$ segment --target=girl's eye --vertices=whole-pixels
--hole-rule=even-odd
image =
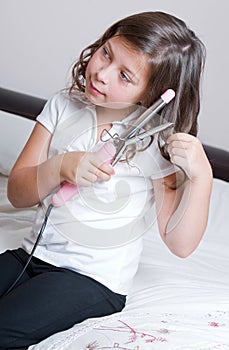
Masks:
[[[121,79],[125,81],[126,82],[130,82],[130,80],[128,76],[123,72],[119,73],[121,74]]]
[[[104,48],[103,46],[103,53],[104,57],[110,58],[110,56],[108,51],[105,46]]]

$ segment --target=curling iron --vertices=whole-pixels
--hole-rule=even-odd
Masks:
[[[143,132],[139,134],[139,131],[167,104],[175,97],[175,93],[172,89],[168,89],[157,101],[140,115],[131,127],[126,130],[121,136],[113,138],[113,141],[107,141],[103,147],[97,152],[97,156],[104,162],[110,163],[113,167],[117,163],[126,151],[129,145],[134,143],[139,140],[157,133],[168,128],[174,124],[166,122],[159,125],[155,127],[148,131]],[[54,207],[58,207],[64,205],[66,201],[72,198],[78,191],[78,186],[74,184],[64,183],[58,192],[53,195],[51,202]]]

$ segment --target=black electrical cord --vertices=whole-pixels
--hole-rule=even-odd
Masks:
[[[36,248],[39,242],[46,227],[49,216],[53,206],[54,205],[50,204],[47,209],[46,214],[45,212],[45,217],[40,230],[37,238],[32,250],[26,263],[23,269],[19,275],[13,283],[3,295],[4,296],[6,296],[16,285],[21,278],[29,264],[32,258]]]

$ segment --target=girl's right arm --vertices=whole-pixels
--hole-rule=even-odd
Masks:
[[[32,133],[24,148],[11,171],[8,182],[8,197],[13,206],[18,207],[28,207],[37,204],[52,190],[61,183],[58,169],[61,161],[60,156],[53,157],[48,162],[47,158],[49,146],[52,135],[46,128],[39,123],[36,123]]]
[[[32,133],[23,150],[17,160],[9,176],[8,185],[8,197],[13,206],[18,207],[29,207],[37,204],[64,181],[84,186],[89,186],[98,179],[105,181],[110,180],[110,175],[114,173],[113,168],[100,160],[94,153],[76,152],[70,152],[58,155],[48,158],[48,153],[52,135],[46,128],[37,122]]]

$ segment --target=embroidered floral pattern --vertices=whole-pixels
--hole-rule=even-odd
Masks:
[[[205,312],[197,311],[194,313],[190,308],[190,312],[182,313],[155,313],[153,309],[150,312],[138,314],[130,313],[122,313],[92,320],[85,321],[82,324],[76,325],[71,329],[54,336],[49,346],[46,342],[45,350],[71,350],[75,349],[86,350],[149,350],[153,349],[160,350],[229,350],[229,311],[223,311]],[[41,342],[41,347],[35,347],[35,350],[43,350]]]

